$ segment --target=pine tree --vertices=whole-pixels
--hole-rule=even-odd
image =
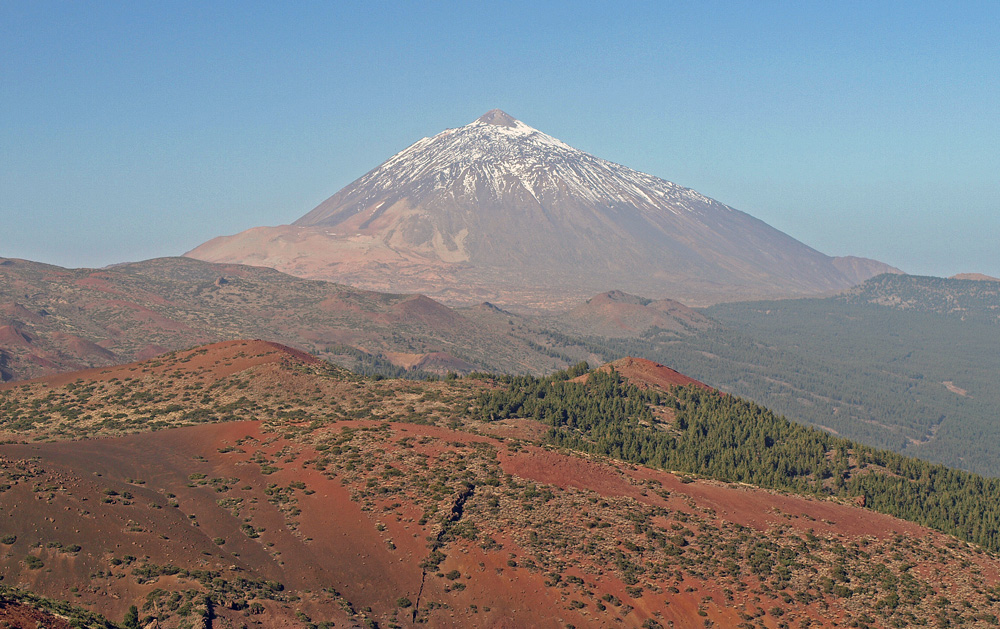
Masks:
[[[131,604],[126,614],[122,625],[127,629],[140,629],[140,626],[137,606]]]

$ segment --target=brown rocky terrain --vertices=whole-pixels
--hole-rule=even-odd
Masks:
[[[593,297],[557,318],[557,324],[560,328],[576,333],[591,336],[618,337],[635,337],[654,329],[668,333],[683,334],[699,331],[710,330],[718,325],[713,321],[697,311],[673,300],[652,300],[617,291],[611,291]]]
[[[0,574],[8,591],[63,602],[119,621],[134,604],[143,622],[162,627],[477,626],[783,627],[820,626],[899,627],[931,622],[971,627],[994,626],[1000,606],[1000,561],[991,553],[937,532],[851,504],[661,471],[544,445],[545,428],[533,419],[483,423],[471,411],[480,392],[494,390],[499,381],[481,378],[420,382],[363,379],[284,346],[262,341],[230,341],[124,365],[4,385],[0,393],[0,423],[8,438],[0,457]],[[628,358],[613,365],[616,374],[664,392],[690,380],[662,366]]]
[[[12,629],[37,629],[43,627],[47,629],[71,629],[75,626],[64,618],[29,605],[13,601],[0,600],[0,622],[4,627]]]
[[[967,280],[971,280],[995,282],[1000,282],[1000,278],[994,277],[980,273],[961,273],[952,276],[948,279]]]
[[[572,359],[550,350],[551,340],[529,328],[512,329],[506,316],[483,321],[475,309],[462,314],[424,296],[374,293],[325,282],[302,280],[265,268],[211,264],[187,258],[165,258],[101,269],[68,269],[21,260],[6,260],[0,267],[0,380],[22,379],[64,371],[131,361],[206,342],[237,338],[270,338],[355,368],[376,361],[390,366],[394,356],[402,358],[396,364],[436,373],[482,369],[537,373],[563,367]]]

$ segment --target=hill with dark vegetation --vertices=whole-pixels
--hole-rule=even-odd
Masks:
[[[995,626],[1000,608],[1000,561],[995,554],[1000,487],[994,481],[866,447],[780,419],[762,407],[697,384],[677,386],[680,373],[629,359],[595,371],[582,364],[546,377],[473,375],[427,382],[363,377],[272,342],[234,341],[167,354],[147,361],[5,385],[0,393],[0,476],[0,570],[5,577],[0,599],[27,614],[46,609],[87,626],[104,626],[95,614],[132,626],[189,627],[471,626],[794,627]]]
[[[1000,283],[883,274],[842,295],[828,299],[721,305],[705,312],[731,329],[738,329],[766,347],[779,348],[801,364],[808,361],[821,368],[795,369],[793,362],[772,364],[766,376],[772,393],[782,387],[781,394],[762,397],[761,401],[781,412],[893,450],[996,476],[1000,474],[1000,429],[994,420],[1000,399],[997,376],[1000,371]]]
[[[1000,280],[981,276],[975,279],[951,278],[887,274],[881,274],[851,289],[837,298],[850,304],[865,304],[920,313],[944,315],[966,321],[972,321],[1000,325]]]
[[[727,392],[750,398],[796,421],[822,427],[834,433],[872,445],[993,476],[1000,475],[1000,431],[994,422],[1000,397],[996,374],[1000,372],[1000,336],[997,331],[1000,296],[998,283],[883,274],[837,297],[720,304],[697,312],[710,324],[698,328],[652,323],[663,313],[653,309],[644,317],[649,326],[615,330],[604,317],[580,318],[578,310],[548,324],[585,338],[587,349],[606,361],[628,354],[667,364]],[[633,311],[641,306],[629,305],[631,322],[644,319]]]

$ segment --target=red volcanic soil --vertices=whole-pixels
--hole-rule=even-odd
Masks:
[[[653,480],[660,486],[714,512],[719,520],[749,526],[762,531],[772,526],[785,524],[802,531],[811,530],[854,537],[868,536],[887,538],[897,534],[914,535],[926,534],[927,530],[913,523],[845,504],[768,491],[747,485],[701,480],[685,483],[676,475],[640,467],[555,454],[542,448],[528,447],[515,454],[501,454],[501,461],[505,472],[563,488],[575,488],[593,491],[605,496],[625,496],[653,505],[678,507],[644,491],[644,481]]]
[[[277,582],[302,597],[295,606],[312,617],[347,622],[337,598],[319,594],[331,586],[357,609],[370,608],[375,616],[388,617],[397,611],[397,598],[446,600],[445,579],[425,583],[421,565],[434,524],[417,524],[412,517],[392,522],[380,513],[365,512],[342,483],[306,466],[316,452],[274,434],[264,433],[257,422],[237,422],[161,431],[113,439],[33,445],[0,445],[0,456],[8,469],[19,461],[32,460],[23,473],[52,491],[32,496],[32,484],[20,483],[0,495],[0,531],[17,536],[0,561],[6,581],[58,599],[85,582],[75,602],[112,618],[121,618],[132,603],[140,607],[152,590],[193,587],[189,580],[161,576],[153,583],[139,584],[124,566],[96,579],[110,558],[137,557],[139,562],[220,571],[226,579],[245,577]],[[487,571],[483,551],[472,544],[441,568],[446,571],[460,569],[463,574],[481,573],[486,579],[459,596],[493,611],[490,627],[565,626],[550,614],[556,594],[543,587],[544,575],[523,572],[500,579],[492,567]],[[434,443],[421,451],[439,453],[448,448],[445,438],[465,440],[471,436],[439,428],[398,426],[399,437],[431,437]],[[460,627],[476,624],[467,607],[431,616],[431,626]],[[292,491],[294,511],[268,500],[274,488],[303,487]],[[216,609],[216,626],[238,626],[242,616],[223,607]],[[27,555],[37,555],[51,571],[31,569],[19,560]],[[83,549],[73,554],[47,547],[50,540],[58,540],[63,549],[76,543]],[[283,613],[277,605],[267,626],[281,626]],[[249,522],[261,537],[249,538],[240,528]],[[371,422],[344,422],[341,427],[376,425]],[[504,565],[505,558],[491,557],[490,566]],[[272,471],[259,464],[263,458],[279,469]],[[566,610],[565,616],[582,623],[584,619]],[[524,594],[511,602],[512,590]]]
[[[623,377],[637,386],[649,386],[666,390],[673,386],[682,386],[693,385],[708,390],[715,390],[703,383],[663,365],[646,359],[630,357],[626,357],[603,365],[597,370],[608,373],[613,369]],[[578,380],[584,380],[589,376],[580,376]]]
[[[267,475],[249,459],[254,455],[270,457],[291,444],[276,436],[262,434],[258,423],[241,422],[149,433],[116,439],[0,448],[0,455],[7,461],[38,457],[29,472],[56,488],[50,495],[32,495],[31,487],[20,483],[0,496],[8,517],[0,520],[1,529],[18,537],[4,559],[5,583],[16,584],[60,599],[74,586],[90,582],[76,602],[96,610],[113,619],[121,618],[132,603],[142,608],[146,595],[156,588],[197,587],[192,581],[163,576],[149,584],[137,583],[122,565],[122,579],[113,568],[107,579],[88,577],[105,569],[109,559],[131,556],[159,565],[174,565],[186,569],[218,570],[232,580],[241,575],[281,583],[287,588],[321,591],[335,582],[346,589],[372,587],[376,577],[351,568],[364,565],[371,548],[360,536],[347,545],[330,531],[355,530],[360,513],[343,490],[325,479],[312,501],[318,503],[302,526],[313,533],[312,519],[326,519],[322,541],[316,544],[301,532],[289,529],[287,515],[269,501],[268,489],[275,483],[286,486],[294,479],[312,484],[315,474],[303,473],[298,452],[292,461]],[[301,608],[341,620],[334,601],[306,596]],[[46,548],[32,553],[33,544],[57,539],[64,548],[75,543],[83,549],[74,555]],[[30,570],[15,560],[36,553],[52,571]],[[377,582],[394,588],[404,576],[398,569],[378,577]],[[248,452],[219,453],[241,439],[255,444]],[[251,539],[240,527],[249,520],[261,536]],[[199,476],[220,481],[204,485],[190,482]],[[333,544],[338,544],[341,552],[331,552]],[[228,611],[220,609],[216,613],[224,618]]]
[[[176,321],[156,311],[139,304],[124,300],[107,299],[102,302],[107,307],[113,307],[130,312],[129,317],[137,322],[149,325],[155,329],[172,332],[185,332],[193,334],[197,332],[194,328],[183,322]],[[156,302],[156,298],[150,300]],[[166,301],[161,298],[161,302]]]
[[[52,333],[52,338],[67,346],[74,356],[86,359],[94,358],[106,360],[112,360],[115,355],[111,352],[101,346],[74,335],[58,332]]]
[[[5,325],[0,327],[0,344],[9,347],[27,347],[31,345],[30,339],[14,325]]]
[[[3,585],[70,602],[119,621],[131,604],[160,617],[160,628],[171,629],[210,610],[213,629],[314,624],[455,627],[708,627],[781,627],[849,625],[848,615],[873,610],[889,591],[867,570],[880,562],[896,576],[911,570],[937,595],[993,614],[999,610],[991,595],[1000,582],[996,557],[936,532],[856,506],[683,476],[529,443],[546,431],[542,423],[524,418],[482,423],[465,418],[465,432],[427,422],[464,424],[444,401],[457,396],[459,409],[482,384],[477,381],[421,383],[342,378],[340,372],[312,369],[318,359],[275,343],[232,340],[135,364],[46,378],[38,393],[83,380],[118,379],[163,394],[168,387],[202,396],[248,380],[226,377],[249,370],[247,417],[263,420],[204,424],[91,440],[0,444],[0,573]],[[705,385],[649,361],[627,358],[604,366],[643,386]],[[846,562],[854,595],[845,600],[821,585],[837,562]],[[760,561],[779,557],[791,561],[788,578]],[[900,602],[925,617],[934,612],[929,594],[922,603]],[[426,410],[439,402],[445,411],[436,416]]]
[[[702,628],[706,619],[723,628],[741,624],[740,610],[757,609],[745,598],[727,603],[726,592],[716,581],[668,571],[658,587],[651,575],[642,595],[632,593],[612,566],[565,563],[562,586],[553,585],[549,571],[530,568],[538,550],[526,544],[528,517],[536,518],[531,531],[565,531],[568,535],[589,534],[583,522],[600,512],[607,518],[648,508],[663,510],[653,521],[693,528],[701,521],[714,531],[740,524],[763,538],[776,530],[832,538],[845,545],[902,536],[944,547],[950,538],[912,524],[856,507],[710,481],[685,482],[672,474],[434,426],[341,420],[309,433],[310,444],[293,437],[300,430],[289,424],[272,433],[257,422],[214,424],[90,441],[0,445],[0,462],[13,486],[0,494],[0,533],[17,539],[0,547],[0,568],[4,581],[61,600],[78,587],[73,602],[117,620],[159,588],[171,592],[200,588],[192,577],[159,575],[146,582],[135,576],[137,567],[172,565],[189,570],[213,570],[229,584],[244,580],[278,583],[298,601],[263,601],[264,614],[248,617],[236,602],[243,594],[220,595],[213,627],[238,627],[260,621],[267,627],[297,626],[296,613],[350,627],[360,619],[348,612],[368,609],[367,616],[410,627],[417,604],[429,627],[489,627],[641,626],[654,617],[663,626]],[[474,522],[480,536],[473,541],[457,536],[445,545],[446,557],[434,571],[423,572],[429,542],[442,530],[439,517],[426,518],[427,496],[393,488],[423,474],[459,474],[480,465],[498,465],[505,479],[500,487],[476,486],[462,519]],[[528,483],[557,492],[554,499],[520,515],[506,513],[525,497],[502,503],[498,516],[486,516],[487,501]],[[996,567],[989,556],[964,555],[981,568],[991,588],[997,583]],[[839,613],[805,605],[799,612],[822,624]],[[359,453],[322,472],[319,457]],[[604,535],[609,542],[632,533],[630,521]],[[598,607],[602,595],[614,597],[629,607]],[[446,514],[455,497],[448,489],[439,500]],[[775,595],[756,600],[762,609],[781,602]],[[23,559],[38,556],[45,568],[32,570]],[[585,511],[602,500],[613,506],[587,515]],[[778,627],[776,619],[764,618],[764,627]],[[494,539],[495,549],[482,544],[484,539]],[[571,577],[581,585],[564,587]]]
[[[454,311],[440,303],[423,295],[416,295],[391,306],[390,313],[386,318],[389,322],[414,321],[419,321],[431,326],[454,325],[459,317]]]
[[[140,350],[136,355],[137,361],[144,361],[162,354],[169,353],[169,349],[161,345],[151,344]]]
[[[316,364],[323,362],[307,353],[273,342],[258,340],[237,340],[222,342],[164,355],[162,361],[149,360],[108,367],[102,367],[41,377],[27,381],[12,382],[0,384],[1,391],[29,384],[43,383],[51,387],[59,387],[78,380],[100,381],[133,377],[139,372],[146,374],[163,374],[178,371],[201,371],[215,379],[220,379],[258,365],[280,363],[287,360],[307,364]]]
[[[12,320],[27,321],[33,323],[39,323],[44,319],[41,315],[28,309],[17,303],[0,304],[0,315]]]
[[[110,282],[108,277],[99,273],[92,273],[87,277],[76,280],[75,284],[79,286],[88,288],[115,295],[123,295],[124,293]]]
[[[74,625],[62,618],[22,604],[6,601],[0,598],[0,627],[15,629],[73,629]]]

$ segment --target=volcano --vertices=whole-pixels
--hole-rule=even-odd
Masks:
[[[185,255],[203,260],[269,266],[294,275],[329,280],[374,290],[424,293],[451,303],[493,302],[498,304],[556,308],[571,306],[598,292],[617,289],[654,298],[675,298],[694,305],[733,299],[817,294],[846,288],[892,268],[873,260],[830,258],[757,219],[695,191],[580,151],[496,109],[467,125],[422,139],[341,190],[291,225],[254,228],[233,236],[215,238]]]

